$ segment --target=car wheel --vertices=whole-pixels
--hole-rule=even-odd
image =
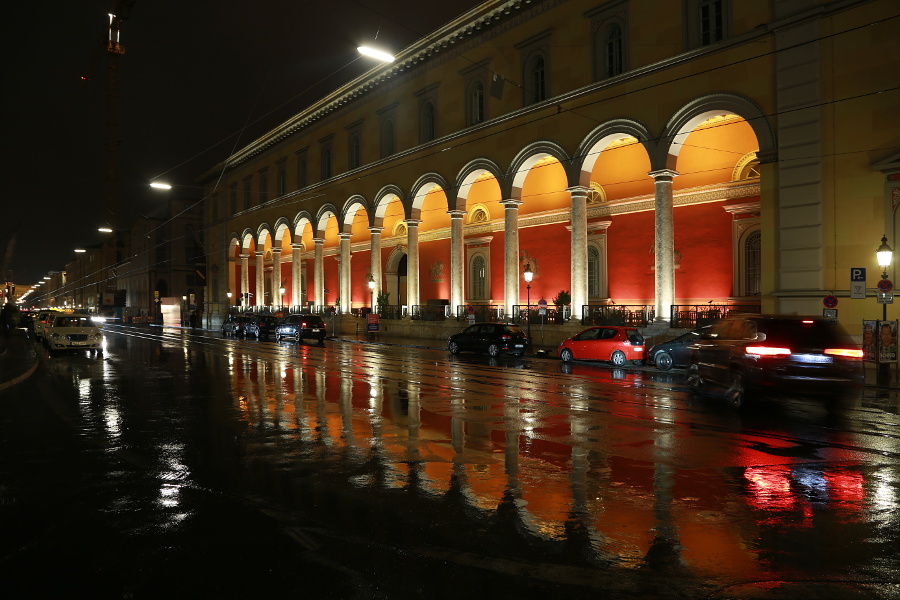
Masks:
[[[698,365],[693,364],[688,368],[687,383],[691,390],[697,393],[701,392],[704,386],[704,383],[700,375]]]
[[[661,370],[666,371],[672,368],[673,364],[673,360],[671,355],[668,352],[662,351],[658,352],[654,358],[654,363],[657,368]]]
[[[495,343],[491,343],[487,348],[487,352],[489,356],[494,357],[498,356],[500,354],[500,350],[499,346]]]
[[[295,331],[294,338],[295,342],[300,343],[302,340],[302,335],[298,330],[296,333]]]
[[[457,342],[455,341],[451,341],[448,345],[448,349],[450,353],[455,355],[459,353],[459,346]]]
[[[570,362],[574,360],[573,352],[568,348],[564,348],[560,353],[560,357],[563,362]]]
[[[725,395],[727,401],[736,408],[738,408],[742,406],[745,400],[745,389],[744,380],[742,374],[738,372],[733,372],[731,378],[730,382]]]
[[[618,350],[613,353],[611,357],[611,361],[615,366],[619,367],[623,366],[627,363],[627,359],[624,353]]]
[[[280,342],[281,340],[281,335],[276,331],[274,335],[274,338],[276,342]]]

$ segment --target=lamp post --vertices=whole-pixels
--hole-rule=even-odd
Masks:
[[[876,253],[878,264],[882,269],[882,280],[885,281],[889,278],[887,272],[892,260],[893,250],[887,243],[886,235],[881,238],[881,245],[877,248]],[[889,363],[881,361],[882,357],[881,346],[883,342],[879,331],[877,356],[878,360],[878,380],[882,383],[886,382],[889,378]],[[883,310],[882,319],[883,322],[887,321],[887,303],[881,297]],[[879,286],[879,294],[886,294],[886,291],[881,291],[881,286]],[[883,358],[889,358],[886,354]]]
[[[230,291],[226,293],[227,299],[228,297],[228,301],[229,311],[231,307],[232,291],[231,293]]]
[[[181,324],[182,327],[184,327],[186,310],[187,296],[183,294],[182,299]]]
[[[285,288],[280,286],[279,290],[280,296],[280,306],[283,311],[284,306],[283,303],[283,297],[285,292]]]
[[[523,275],[526,282],[527,295],[526,308],[527,329],[528,343],[531,344],[531,334],[530,303],[530,284],[533,278],[533,271],[531,271],[530,263],[526,265]]]
[[[370,291],[370,312],[375,312],[375,304],[374,293],[375,283],[376,283],[372,274],[369,274],[367,283]]]

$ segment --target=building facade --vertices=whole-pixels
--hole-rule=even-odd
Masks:
[[[759,305],[764,311],[820,314],[825,294],[840,298],[840,320],[857,335],[863,318],[878,312],[873,290],[880,277],[874,252],[883,234],[895,246],[896,206],[900,201],[900,92],[896,82],[900,59],[895,1],[869,1],[585,0],[489,0],[403,50],[393,63],[380,64],[241,149],[203,175],[211,299],[220,315],[228,309],[284,305],[345,313],[379,304],[403,306],[411,316],[426,305],[445,305],[450,314],[485,305],[510,318],[525,305],[569,293],[571,316],[577,320],[604,306],[641,307],[655,321],[675,324],[681,309],[706,305]],[[850,268],[868,267],[867,299],[849,299]],[[527,266],[535,275],[528,288],[521,275]]]

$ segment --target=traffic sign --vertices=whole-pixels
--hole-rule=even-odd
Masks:
[[[882,304],[893,304],[893,292],[879,292],[877,295],[877,303]]]
[[[836,296],[829,294],[824,297],[823,302],[824,306],[828,308],[833,308],[837,306],[838,300]]]
[[[866,268],[851,268],[850,295],[851,299],[864,299],[866,296]]]
[[[893,285],[891,281],[887,279],[883,279],[878,282],[878,286],[879,291],[885,293],[893,291]]]

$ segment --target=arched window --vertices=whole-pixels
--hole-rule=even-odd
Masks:
[[[381,157],[384,158],[394,154],[394,128],[392,120],[388,119],[385,119],[382,124],[381,129]]]
[[[595,247],[589,244],[588,249],[588,294],[590,298],[596,298],[601,296],[600,283],[600,255],[599,250]]]
[[[757,229],[746,236],[744,240],[742,251],[743,251],[744,279],[744,295],[749,296],[760,296],[761,268],[761,231]]]
[[[485,121],[485,103],[484,86],[481,81],[475,81],[470,89],[469,100],[469,111],[470,115],[469,124],[477,124]]]
[[[356,169],[361,165],[360,152],[361,154],[359,135],[355,133],[350,136],[349,143],[349,165],[350,169]]]
[[[473,300],[482,300],[486,299],[486,263],[484,257],[480,255],[476,255],[472,261],[471,286],[471,294]]]
[[[435,109],[433,103],[427,100],[422,106],[420,110],[420,142],[426,142],[434,140],[436,136],[436,122]]]
[[[547,96],[546,89],[546,68],[543,56],[537,55],[532,60],[530,64],[529,75],[531,103],[536,103],[545,100]]]
[[[329,148],[323,148],[321,155],[321,170],[322,180],[327,179],[331,177],[332,172],[331,149]]]
[[[623,53],[623,40],[621,26],[614,24],[608,29],[604,45],[605,51],[605,73],[606,77],[612,77],[621,74],[624,68]]]

